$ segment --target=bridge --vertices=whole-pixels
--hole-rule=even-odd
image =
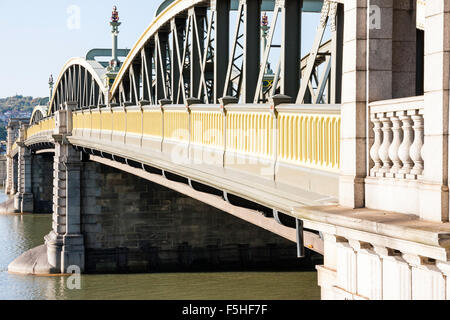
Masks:
[[[117,58],[117,46],[111,52],[113,58],[108,65],[95,60],[95,53],[67,61],[56,81],[48,106],[36,108],[29,122],[12,121],[8,128],[6,193],[13,195],[15,212],[53,212],[52,230],[45,238],[45,244],[22,255],[9,265],[9,272],[36,274],[66,273],[74,264],[86,272],[153,270],[162,264],[169,266],[192,265],[201,260],[208,265],[265,264],[308,256],[312,250],[323,255],[324,263],[316,268],[323,299],[450,299],[450,235],[448,179],[448,152],[450,48],[447,36],[450,30],[450,5],[449,1],[395,0],[238,0],[164,1],[153,21],[121,63]],[[302,31],[302,20],[308,12],[318,15],[317,25]],[[113,43],[117,43],[119,19],[112,17]],[[305,49],[301,34],[315,34],[312,45]],[[270,73],[269,63],[275,61],[277,67]]]

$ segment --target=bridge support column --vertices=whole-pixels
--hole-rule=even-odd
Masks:
[[[448,184],[449,172],[448,168],[449,152],[449,91],[450,55],[449,33],[450,29],[450,1],[437,0],[431,2],[427,2],[425,24],[425,46],[424,107],[425,111],[424,122],[424,147],[422,151],[424,162],[424,169],[422,181],[420,205],[420,217],[426,220],[437,221],[449,221],[449,197]]]
[[[5,194],[9,195],[13,195],[14,193],[14,157],[13,157],[8,153],[6,157],[7,174],[5,184]]]
[[[10,195],[15,195],[18,190],[18,156],[17,156],[13,158],[12,166],[13,164],[12,171],[12,187]]]
[[[12,126],[8,123],[7,130],[7,153],[6,158],[7,156],[7,175],[5,183],[5,194],[9,195],[12,194],[13,187],[14,169],[14,160],[11,154],[12,150],[13,140],[13,130]]]
[[[81,272],[84,271],[84,239],[80,229],[80,175],[81,165],[80,154],[71,146],[67,140],[67,136],[71,131],[71,111],[75,106],[74,104],[66,103],[66,110],[61,110],[56,112],[56,119],[57,127],[53,136],[55,143],[53,195],[53,230],[45,237],[47,248],[47,254],[48,262],[55,268],[61,270],[61,273],[67,273],[69,266],[75,266],[79,268]]]
[[[10,121],[7,127],[7,175],[5,185],[5,193],[8,195],[14,195],[17,190],[16,183],[17,183],[16,179],[17,173],[17,162],[12,154],[13,144],[16,139],[17,135],[17,123]]]
[[[367,10],[366,1],[346,1],[344,8],[344,25],[343,68],[342,83],[345,83],[342,94],[342,105],[341,112],[342,124],[340,158],[339,203],[343,206],[355,208],[364,207],[364,179],[366,175],[366,63],[367,29],[366,31]]]
[[[66,154],[65,171],[65,190],[60,188],[57,196],[65,194],[66,210],[66,231],[63,237],[61,272],[65,274],[70,266],[78,266],[80,271],[84,271],[84,239],[80,229],[81,218],[80,191],[80,174],[81,168],[80,153],[76,151],[69,145],[64,145],[63,147]]]
[[[16,212],[25,213],[25,212],[29,213],[33,212],[34,207],[33,200],[34,198],[32,192],[32,157],[31,150],[27,148],[24,143],[25,137],[26,125],[22,125],[20,129],[18,142],[17,142],[19,150],[18,155],[18,191],[14,198],[14,208]]]

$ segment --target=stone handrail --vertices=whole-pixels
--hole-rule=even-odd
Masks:
[[[375,102],[370,104],[370,121],[373,125],[374,137],[374,141],[370,151],[370,156],[373,163],[370,169],[370,176],[374,177],[404,179],[415,180],[422,174],[424,166],[424,160],[422,155],[422,151],[424,144],[424,120],[423,115],[424,97],[416,97],[388,100]]]

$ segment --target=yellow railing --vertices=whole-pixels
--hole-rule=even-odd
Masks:
[[[114,131],[123,132],[123,134],[126,130],[126,115],[125,111],[121,108],[118,110],[114,110],[112,114],[112,122],[113,129]]]
[[[223,114],[219,111],[213,110],[191,110],[191,131],[192,135],[191,138],[191,143],[199,145],[219,148],[223,148],[224,142],[223,143],[224,137],[223,133],[224,131],[224,118]]]
[[[183,109],[168,109],[164,111],[164,138],[167,139],[176,140],[182,142],[189,142],[189,136],[190,138],[189,132],[190,128],[189,127],[189,114],[185,108]]]
[[[101,130],[102,128],[101,114],[99,110],[93,110],[91,114],[91,119],[92,127],[91,125],[92,130]]]
[[[26,139],[28,139],[39,134],[46,133],[53,130],[55,127],[55,122],[54,118],[46,118],[38,123],[31,126],[26,130]]]
[[[142,114],[141,110],[130,110],[132,111],[127,111],[126,118],[126,129],[127,133],[140,134],[138,135],[142,134]]]
[[[143,114],[143,135],[145,135],[155,137],[162,137],[163,134],[162,129],[162,120],[163,122],[162,111],[159,109],[144,109]]]
[[[272,157],[273,153],[273,136],[274,132],[273,127],[273,116],[267,111],[264,112],[258,111],[253,112],[249,111],[240,112],[242,111],[233,110],[227,113],[227,150],[243,153],[251,154],[257,156],[268,157]]]
[[[279,159],[301,165],[320,169],[337,170],[339,166],[340,128],[340,115],[325,113],[316,114],[305,112],[307,113],[280,113],[278,117],[279,134],[278,137],[278,155]]]
[[[163,106],[163,111],[159,108],[154,106],[141,108],[131,107],[126,111],[122,108],[105,109],[85,112],[78,111],[73,114],[73,125],[75,129],[89,129],[111,131],[118,134],[126,134],[155,137],[177,142],[189,142],[193,145],[222,149],[227,152],[236,153],[269,160],[273,159],[288,164],[335,172],[339,170],[340,130],[341,121],[339,108],[334,106],[327,107],[281,106],[271,111],[268,105],[230,106],[225,108],[225,112],[221,111],[219,106],[192,106],[188,109],[184,106],[177,105]]]

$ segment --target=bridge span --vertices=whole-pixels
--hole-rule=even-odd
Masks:
[[[448,129],[450,53],[447,38],[450,27],[450,4],[445,0],[423,1],[282,0],[278,1],[177,0],[164,2],[159,12],[119,68],[114,58],[108,67],[98,61],[79,58],[70,59],[59,74],[48,106],[36,108],[29,122],[15,121],[8,128],[6,193],[13,195],[16,212],[53,212],[52,230],[45,238],[45,244],[22,255],[8,267],[11,272],[38,274],[65,273],[74,264],[86,272],[153,270],[165,263],[170,267],[194,265],[198,260],[210,265],[231,266],[244,263],[265,265],[310,256],[310,249],[323,255],[323,265],[317,267],[323,299],[450,299],[450,237],[448,179]],[[307,11],[318,14],[318,25],[305,31],[316,34],[306,56],[302,39],[302,18]],[[113,14],[113,37],[120,24]],[[277,65],[274,72],[268,72],[274,59]],[[261,21],[266,32],[261,40]],[[262,20],[263,9],[270,12]]]

